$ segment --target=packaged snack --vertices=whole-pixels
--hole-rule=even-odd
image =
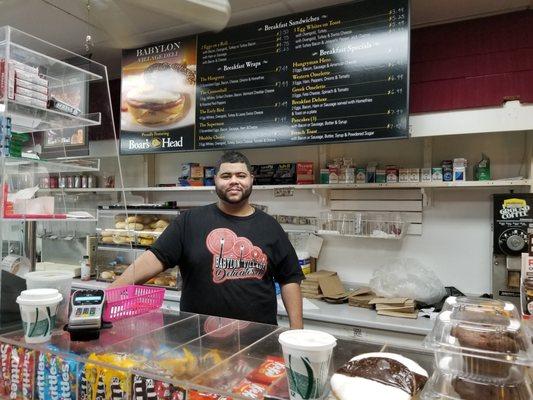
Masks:
[[[21,399],[22,391],[22,365],[24,349],[15,347],[12,347],[11,356],[10,374],[11,378],[11,384],[9,390],[8,395],[10,399]]]
[[[222,362],[222,358],[218,350],[214,349],[210,350],[202,356],[200,360],[200,364],[202,369],[205,370],[214,366]]]
[[[268,386],[281,377],[285,375],[286,370],[285,365],[283,358],[271,356],[269,356],[261,365],[250,373],[249,373],[247,377],[250,381],[263,384]]]
[[[4,396],[8,395],[10,391],[11,381],[11,362],[12,346],[8,344],[1,344],[0,347],[0,395]]]
[[[93,381],[93,377],[92,372],[96,373],[95,368],[91,371],[91,369],[86,367],[88,366],[80,364],[79,369],[79,375],[78,398],[80,400],[88,400],[92,399],[92,392],[93,394],[91,382]]]
[[[491,180],[490,159],[483,153],[482,152],[482,157],[480,161],[474,166],[474,180],[480,181]]]
[[[238,385],[234,387],[232,391],[237,394],[253,399],[262,399],[266,391],[267,387],[261,384],[252,382],[245,378]]]
[[[115,369],[102,366],[98,364],[87,363],[84,368],[86,387],[83,396],[87,396],[88,392],[90,392],[89,400],[106,399],[114,400],[125,399],[129,397],[128,374],[126,371],[144,362],[146,358],[132,354],[118,353],[106,353],[98,355],[94,354],[89,355],[89,360],[96,361],[111,365],[115,365],[122,369]]]
[[[66,360],[55,355],[46,354],[44,361],[44,368],[41,377],[44,381],[45,388],[44,391],[44,397],[38,397],[41,399],[58,398],[56,399],[66,400],[70,399],[75,400],[77,392],[77,362],[73,360]],[[38,381],[39,379],[39,371],[38,373]],[[41,380],[41,385],[44,383]]]
[[[189,393],[189,400],[232,400],[232,398],[217,394],[213,393],[206,393],[194,390],[190,390]]]
[[[48,362],[49,354],[40,352],[37,357],[36,376],[36,389],[35,398],[42,400],[49,398],[48,394],[49,394],[47,381],[48,380],[44,377],[48,375],[46,371]]]
[[[35,358],[36,354],[35,351],[28,349],[24,349],[22,359],[22,400],[32,400],[34,397],[34,389],[35,363]]]
[[[161,400],[185,400],[185,389],[166,382],[143,377],[139,375],[133,375],[133,398],[136,400],[150,400],[154,399]]]
[[[184,349],[179,349],[177,353],[172,352],[172,355],[167,358],[162,359],[158,361],[161,367],[168,371],[175,378],[189,378],[195,376],[199,371],[199,362],[198,357],[185,347]]]

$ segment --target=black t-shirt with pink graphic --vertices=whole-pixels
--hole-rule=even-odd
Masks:
[[[276,324],[277,304],[275,294],[274,281],[283,284],[299,282],[304,278],[295,251],[282,228],[271,216],[257,209],[252,215],[244,217],[231,216],[221,211],[215,203],[207,206],[190,209],[180,214],[161,235],[150,249],[166,268],[179,264],[183,282],[183,286],[180,305],[182,311],[233,318],[272,324]]]

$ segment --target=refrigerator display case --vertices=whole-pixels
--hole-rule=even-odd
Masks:
[[[276,374],[261,375],[260,370],[265,363],[282,363],[282,352],[277,336],[286,329],[276,326],[166,310],[159,310],[115,322],[113,327],[102,331],[99,340],[87,342],[71,342],[67,332],[55,331],[50,342],[41,344],[25,343],[23,331],[17,331],[0,336],[0,366],[3,372],[0,376],[0,395],[6,398],[48,399],[58,394],[65,399],[156,399],[163,400],[186,399],[239,399],[260,398],[289,399],[287,380],[283,370],[276,370]],[[331,374],[355,355],[380,350],[383,346],[339,338],[332,357]],[[386,352],[396,352],[413,359],[431,373],[433,358],[432,353],[399,348],[391,344]]]
[[[114,206],[99,206],[97,213],[97,226],[96,271],[97,281],[112,282],[139,256],[150,247],[171,222],[179,213],[178,208],[159,205],[129,206],[125,208],[121,205]],[[163,287],[170,289],[181,290],[182,283],[178,268],[173,266],[147,282],[148,285]]]

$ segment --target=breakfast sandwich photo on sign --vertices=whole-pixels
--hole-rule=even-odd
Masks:
[[[190,149],[194,138],[196,71],[196,37],[190,37],[123,51],[122,66],[121,111],[121,153],[126,154],[183,150]]]

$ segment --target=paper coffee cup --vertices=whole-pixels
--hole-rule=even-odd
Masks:
[[[302,329],[303,330],[291,330],[280,333],[279,341],[282,346],[287,372],[287,377],[289,385],[290,400],[301,400],[322,399],[325,394],[329,373],[332,351],[336,344],[336,338],[327,333],[319,331]]]
[[[56,314],[58,306],[62,299],[62,295],[55,289],[29,289],[21,292],[16,301],[19,305],[25,338],[26,342],[31,343],[40,343],[48,341],[55,326]]]

